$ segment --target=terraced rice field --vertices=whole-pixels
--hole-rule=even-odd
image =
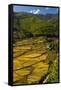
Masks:
[[[43,83],[44,80],[42,80],[47,74],[49,70],[49,58],[48,60],[49,56],[48,58],[50,52],[49,51],[49,47],[48,42],[46,45],[45,40],[46,39],[42,38],[38,37],[40,38],[33,38],[27,39],[20,41],[16,42],[13,46],[13,54],[14,52],[13,57],[13,83],[14,85],[23,84],[36,84],[40,82],[41,83]]]

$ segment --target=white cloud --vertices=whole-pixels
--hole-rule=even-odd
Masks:
[[[45,9],[48,10],[50,8],[46,7]]]
[[[32,10],[29,12],[32,13]]]
[[[38,10],[35,10],[34,14],[35,14],[39,13],[40,9],[36,9]]]
[[[34,9],[30,11],[30,13],[37,14],[40,12],[40,9],[34,10],[36,9]]]

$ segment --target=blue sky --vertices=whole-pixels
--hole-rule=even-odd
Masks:
[[[13,7],[13,11],[16,12],[24,12],[36,14],[48,14],[46,13],[53,14],[58,14],[58,8],[45,7],[41,6],[42,7],[29,6],[20,6],[14,5]]]

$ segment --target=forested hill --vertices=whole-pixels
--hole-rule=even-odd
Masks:
[[[29,37],[28,38],[30,37],[34,37],[43,35],[50,36],[54,36],[58,37],[58,30],[59,32],[58,28],[59,30],[58,25],[58,15],[56,14],[48,14],[44,15],[36,14],[25,13],[21,12],[23,13],[14,13],[14,23],[13,27],[14,39],[21,39],[27,37],[25,38]]]

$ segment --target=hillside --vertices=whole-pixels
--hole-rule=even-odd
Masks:
[[[58,42],[58,36],[59,32],[58,34],[59,29],[58,24],[58,15],[56,14],[48,14],[44,15],[36,14],[25,13],[21,12],[23,13],[14,13],[14,17],[13,21],[14,19],[13,30],[13,85],[17,85],[22,84],[22,85],[27,84],[33,84],[50,83],[54,83],[59,82],[58,73],[58,57],[59,59],[58,50],[59,46],[58,44],[59,40]]]
[[[58,15],[56,14],[50,14],[42,15],[38,14],[38,15],[27,13],[22,13],[24,12],[20,13],[14,13],[14,24],[13,29],[14,37],[14,41],[19,39],[28,38],[26,37],[30,38],[29,37],[44,36],[54,36],[58,37]]]

